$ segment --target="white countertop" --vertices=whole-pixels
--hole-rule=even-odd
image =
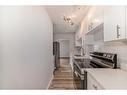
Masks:
[[[95,80],[102,86],[106,89],[109,90],[116,90],[120,89],[121,90],[125,90],[126,89],[127,91],[127,72],[119,69],[104,69],[98,68],[96,69],[92,68],[90,69],[86,69],[89,74],[94,77]]]

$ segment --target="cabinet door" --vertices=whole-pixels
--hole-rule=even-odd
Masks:
[[[127,40],[127,5],[125,8],[125,20],[126,18],[125,27],[125,32],[126,30],[125,34],[126,32],[125,36]]]
[[[77,31],[75,34],[75,46],[82,46],[82,37],[80,35],[80,31]]]
[[[90,90],[100,90],[104,89],[101,85],[97,83],[89,73],[87,75],[87,89]]]
[[[76,46],[80,45],[78,43],[78,32],[76,32],[75,35],[75,46]]]
[[[94,15],[92,19],[93,27],[94,28],[102,23],[103,23],[103,19],[104,15],[103,17],[104,10],[103,12],[103,7],[99,6],[96,6],[94,9],[93,15]]]
[[[109,41],[116,40],[125,39],[125,7],[123,6],[114,6],[110,7],[112,6],[108,6],[104,8],[104,41]]]
[[[87,28],[88,32],[93,28],[93,24],[92,19],[93,21],[94,15],[95,7],[91,7],[89,10],[88,14],[87,15],[87,21],[88,25]]]

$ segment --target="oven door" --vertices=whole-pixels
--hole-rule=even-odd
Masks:
[[[84,75],[79,74],[78,72],[74,70],[73,74],[74,80],[74,85],[75,89],[85,89],[85,86]]]

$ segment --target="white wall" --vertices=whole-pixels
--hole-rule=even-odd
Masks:
[[[53,35],[53,28],[52,23],[47,13],[43,7],[0,7],[0,89],[44,89],[47,87],[48,83],[51,78],[53,69],[52,47]]]
[[[60,46],[60,57],[70,57],[69,46],[70,45],[69,40],[59,40]]]

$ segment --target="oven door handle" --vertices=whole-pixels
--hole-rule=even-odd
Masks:
[[[114,64],[111,66],[108,65],[103,63],[102,61],[97,61],[93,59],[90,60],[97,63],[98,63],[103,66],[110,68],[113,68],[114,66]]]
[[[84,76],[80,74],[76,71],[74,71],[74,72],[76,76],[76,77],[80,77],[81,80],[84,80]]]

